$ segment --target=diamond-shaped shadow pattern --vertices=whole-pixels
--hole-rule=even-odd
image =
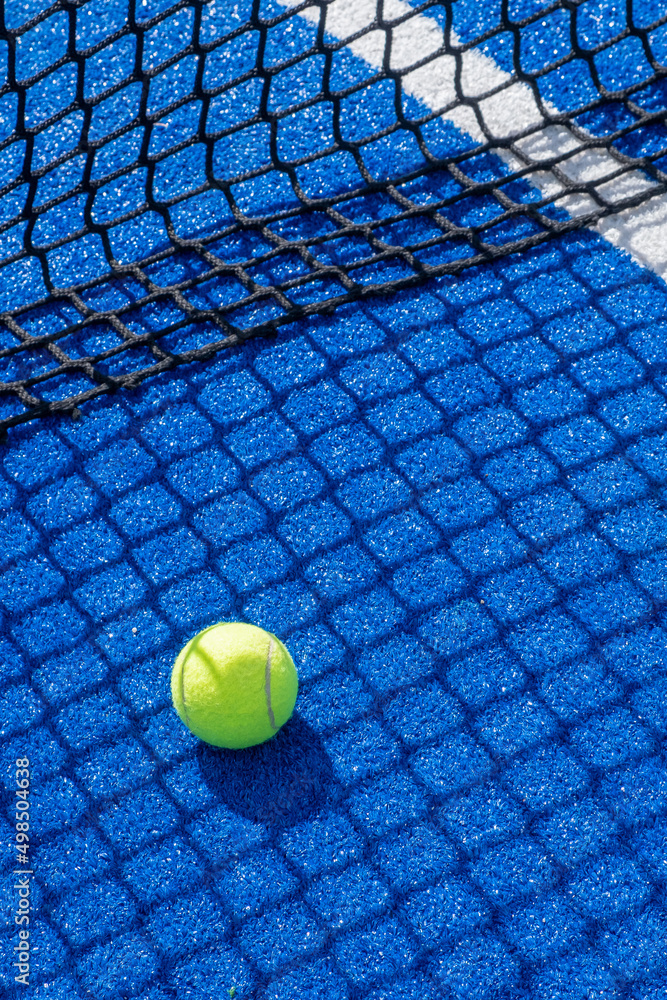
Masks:
[[[420,4],[326,2],[167,0],[12,3],[0,26],[4,57],[0,255],[0,432],[42,414],[77,411],[79,404],[195,360],[203,360],[254,335],[273,333],[282,324],[502,257],[651,198],[665,190],[665,78],[667,15],[654,3],[615,6],[608,24],[590,3],[468,3],[428,0]],[[437,421],[431,398],[380,402],[371,426],[390,424],[402,407],[415,405],[424,421]],[[466,432],[475,455],[522,429],[499,410],[488,438]],[[533,305],[567,301],[578,292],[560,275],[533,288]],[[502,351],[489,364],[520,380],[522,373]],[[476,391],[435,382],[450,400]],[[360,375],[350,372],[352,394],[373,392]],[[600,379],[599,361],[580,375],[588,387]],[[489,375],[476,370],[478,393],[494,391]],[[537,369],[555,359],[546,346],[531,359]],[[635,378],[629,361],[624,377]]]
[[[217,362],[183,368],[179,377],[89,405],[82,420],[15,429],[0,468],[3,738],[10,792],[15,757],[32,760],[33,981],[44,998],[213,996],[284,998],[408,997],[655,998],[667,984],[665,873],[667,835],[665,550],[667,545],[665,351],[658,332],[667,320],[667,295],[661,284],[588,235],[407,295],[342,310],[269,345],[258,341]],[[278,632],[294,654],[302,681],[296,715],[270,744],[241,753],[216,751],[192,739],[170,706],[169,673],[177,650],[194,631],[215,621],[241,618]],[[553,277],[568,279],[571,306],[548,316],[534,290]],[[11,991],[12,928],[1,938],[3,988]],[[2,823],[8,845],[14,816],[8,804]]]

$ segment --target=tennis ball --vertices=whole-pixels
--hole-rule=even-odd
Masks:
[[[263,743],[276,733],[292,714],[298,691],[297,672],[288,650],[276,636],[256,626],[239,622],[216,624],[202,631],[187,643],[176,659],[171,676],[172,699],[179,717],[194,734],[207,743],[220,747],[239,749]]]

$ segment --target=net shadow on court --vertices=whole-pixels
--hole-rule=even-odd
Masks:
[[[320,997],[394,997],[398,975],[405,997],[564,996],[593,985],[609,997],[654,997],[664,984],[665,692],[664,564],[667,407],[662,333],[667,317],[664,287],[591,234],[581,233],[521,257],[435,283],[425,294],[394,296],[295,327],[272,344],[256,341],[207,365],[194,364],[127,394],[92,401],[79,422],[55,419],[13,430],[2,464],[2,577],[5,759],[31,751],[35,770],[36,973],[45,996],[207,997],[236,987],[238,996],[291,997],[299,989]],[[296,717],[272,743],[242,758],[204,748],[184,729],[170,706],[168,679],[175,653],[194,631],[219,619],[249,619],[281,635],[295,657],[302,682]]]

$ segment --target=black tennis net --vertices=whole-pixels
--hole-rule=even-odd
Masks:
[[[50,412],[77,415],[83,402],[216,353],[300,318],[329,312],[346,302],[391,292],[524,250],[578,227],[595,225],[663,195],[667,186],[667,17],[652,0],[627,1],[602,31],[591,0],[523,1],[481,5],[431,0],[411,6],[401,0],[312,0],[302,3],[130,0],[61,0],[29,18],[30,3],[4,5],[0,30],[6,53],[6,78],[1,92],[3,177],[0,201],[0,430]]]

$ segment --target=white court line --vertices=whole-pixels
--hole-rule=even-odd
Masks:
[[[555,174],[547,169],[539,170],[539,164],[580,147],[580,142],[567,126],[548,124],[529,86],[518,81],[493,96],[475,102],[489,135],[503,139],[536,125],[539,130],[513,144],[520,156],[500,147],[493,151],[515,172],[533,164],[537,167],[525,178],[546,197],[554,197],[566,190]],[[667,281],[667,195],[660,194],[641,205],[604,218],[592,227],[614,246],[629,253],[641,265],[648,268]],[[438,51],[443,46],[443,30],[434,19],[418,14],[390,29],[376,29],[348,42],[348,48],[375,69],[381,69],[389,33],[391,37],[391,69],[400,71]],[[595,183],[596,190],[612,204],[654,186],[640,171],[631,171],[617,178],[608,179],[621,165],[606,149],[590,149],[575,153],[558,168],[575,183]],[[402,79],[403,90],[434,111],[457,102],[456,80],[457,57],[443,53],[417,69],[406,72]],[[507,83],[512,77],[482,52],[472,49],[459,54],[460,87],[465,97],[474,98]],[[331,0],[326,7],[325,32],[341,42],[374,23],[377,15],[377,0]],[[489,142],[472,108],[459,104],[441,116],[479,143]],[[597,205],[587,194],[562,194],[557,203],[575,218],[592,210]],[[394,20],[409,14],[412,8],[403,0],[384,0],[384,18]],[[317,26],[323,9],[315,4],[298,13]],[[277,0],[286,8],[297,7],[302,0]],[[557,107],[543,101],[548,114],[559,115]],[[451,33],[452,46],[459,45],[457,37]]]

